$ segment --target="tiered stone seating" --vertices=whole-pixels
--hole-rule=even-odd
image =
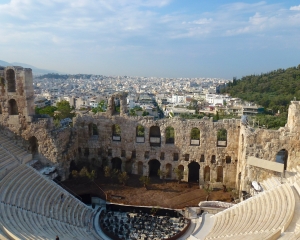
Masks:
[[[53,239],[57,234],[63,239],[100,239],[94,232],[91,224],[93,219],[94,212],[88,207],[59,186],[45,177],[29,166],[25,165],[19,165],[5,176],[0,183],[0,224],[7,235],[14,239]]]
[[[204,239],[271,239],[280,232],[285,230],[290,223],[293,217],[295,205],[295,196],[289,184],[283,184],[259,194],[254,197],[212,216],[211,218],[214,219],[214,225],[209,233]]]
[[[270,177],[272,178],[269,178],[265,180],[260,183],[263,187],[264,190],[269,190],[274,188],[280,185],[281,184],[279,180],[275,177]]]
[[[18,165],[19,163],[6,149],[1,146],[1,143],[0,145],[0,180],[12,169]]]
[[[32,154],[28,154],[24,149],[18,146],[11,140],[9,138],[2,134],[0,134],[0,143],[1,147],[9,152],[15,159],[19,161],[19,163],[26,163],[32,160]]]

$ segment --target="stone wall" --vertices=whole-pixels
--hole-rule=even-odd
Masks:
[[[107,111],[103,113],[78,115],[73,119],[73,127],[55,129],[52,118],[34,115],[32,73],[31,69],[19,67],[0,67],[0,132],[14,139],[17,144],[21,145],[30,152],[32,148],[32,142],[36,141],[38,147],[34,157],[47,164],[55,165],[63,179],[68,176],[71,161],[91,162],[95,166],[107,166],[116,167],[115,162],[120,162],[122,171],[126,171],[134,174],[147,175],[153,172],[153,163],[159,164],[159,169],[169,172],[167,178],[175,179],[177,175],[172,171],[176,168],[184,169],[184,181],[198,180],[201,185],[208,181],[235,186],[241,190],[249,190],[249,183],[254,180],[261,181],[270,176],[279,176],[278,173],[247,165],[247,158],[251,156],[271,161],[275,161],[278,152],[284,150],[288,155],[286,165],[286,170],[291,171],[297,166],[300,153],[299,133],[300,129],[300,102],[292,100],[289,110],[287,125],[279,130],[255,129],[243,124],[238,120],[225,120],[214,122],[209,118],[204,118],[200,120],[188,120],[177,118],[156,120],[152,117],[128,116],[126,93],[115,94],[109,99]],[[218,132],[221,128],[227,131],[227,139],[218,142]],[[191,139],[191,132],[194,127],[200,130],[200,139]],[[166,130],[171,127],[174,131],[174,139],[167,140]],[[137,126],[142,126],[144,130],[144,136],[137,136]],[[120,113],[115,110],[115,98],[120,101]]]
[[[164,119],[156,121],[151,117],[130,117],[126,115],[121,116],[117,115],[110,115],[106,113],[97,113],[99,114],[79,115],[74,120],[74,126],[77,130],[78,134],[79,159],[87,161],[96,160],[101,165],[108,163],[111,167],[111,160],[118,157],[122,162],[122,171],[126,170],[135,174],[139,174],[138,164],[143,164],[143,175],[149,175],[149,161],[156,159],[161,163],[160,169],[165,171],[167,166],[172,169],[170,178],[176,178],[172,170],[180,165],[182,165],[186,173],[185,180],[188,180],[189,164],[194,161],[200,165],[199,178],[200,183],[204,183],[204,167],[209,166],[211,170],[211,180],[216,180],[217,176],[216,170],[217,166],[223,166],[223,179],[231,183],[235,184],[236,169],[238,158],[238,148],[240,121],[236,120],[225,120],[218,122],[214,122],[209,118],[202,120],[186,120],[178,118],[168,119]],[[161,136],[161,146],[151,146],[150,139],[150,129],[153,125],[159,127]],[[217,147],[217,131],[222,128],[227,129],[227,147]],[[200,131],[200,146],[195,146],[191,145],[191,139],[190,135],[192,128],[198,128]],[[167,127],[173,127],[175,132],[174,144],[167,144],[165,133]],[[138,125],[143,126],[145,131],[144,138],[144,142],[137,142],[136,129]],[[113,124],[119,125],[121,130],[120,141],[113,140]],[[98,135],[93,135],[90,129],[94,123],[98,130]],[[211,158],[215,155],[216,162],[211,164]],[[178,154],[179,159],[174,162],[174,154]],[[230,163],[226,163],[225,158],[231,157]],[[204,157],[204,162],[200,162],[202,154]],[[163,161],[161,158],[162,152],[164,156]],[[135,157],[131,157],[134,153]],[[107,161],[103,164],[103,160]],[[186,154],[190,155],[187,158]]]

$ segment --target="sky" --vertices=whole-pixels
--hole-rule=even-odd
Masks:
[[[235,76],[239,78],[251,74],[258,74],[281,68],[296,66],[300,65],[300,2],[291,0],[253,1],[177,0],[0,0],[0,60],[11,62],[21,62],[41,68],[54,70],[71,74],[76,73],[157,77],[211,77],[231,79]]]

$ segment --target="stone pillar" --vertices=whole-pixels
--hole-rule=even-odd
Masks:
[[[204,180],[204,166],[202,170],[201,166],[200,165],[199,174],[199,184],[202,185],[203,185],[205,181]]]

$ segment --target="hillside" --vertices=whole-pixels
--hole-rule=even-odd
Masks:
[[[48,73],[53,72],[57,72],[57,71],[42,69],[35,67],[31,65],[25,63],[15,62],[10,63],[2,60],[0,60],[0,66],[5,66],[3,67],[10,66],[21,66],[25,68],[31,68],[34,75],[39,75]]]
[[[232,97],[238,97],[244,100],[254,102],[263,106],[267,110],[272,113],[283,112],[287,112],[290,101],[294,99],[300,100],[300,65],[296,66],[298,67],[293,67],[285,69],[279,69],[272,71],[268,73],[264,73],[259,75],[252,75],[243,77],[237,80],[235,79],[221,92],[225,93],[229,93]]]

